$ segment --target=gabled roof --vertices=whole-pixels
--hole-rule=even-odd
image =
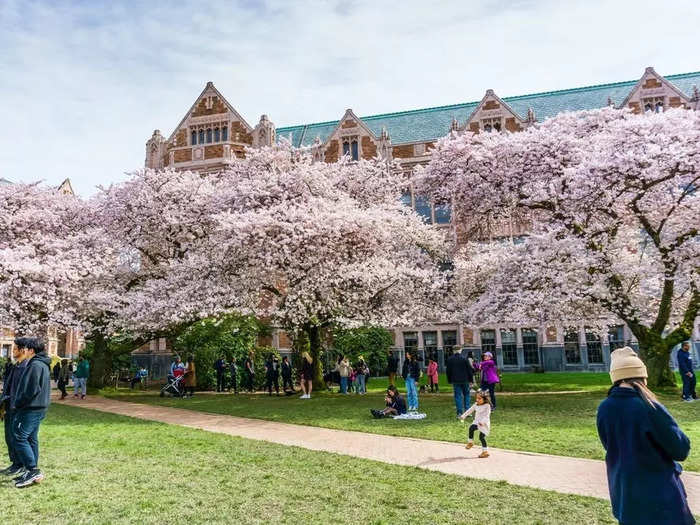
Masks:
[[[208,81],[204,88],[196,98],[189,109],[181,120],[173,130],[167,141],[172,142],[177,132],[190,115],[194,110],[197,103],[206,92],[210,90],[223,101],[229,111],[234,114],[235,117],[246,126],[248,132],[251,132],[253,129],[237,111],[233,107],[227,100],[215,87],[211,81]]]
[[[67,178],[58,186],[57,190],[60,192],[65,192],[71,195],[75,195],[71,182],[69,178]]]
[[[460,125],[464,124],[481,101],[476,101],[451,105],[361,117],[366,126],[377,136],[381,133],[382,127],[386,127],[393,145],[405,143],[432,141],[448,134],[452,120],[456,118]],[[522,120],[526,120],[528,108],[533,108],[538,122],[564,111],[572,111],[605,107],[609,97],[617,107],[622,103],[639,80],[628,81],[501,98]],[[339,120],[325,122],[277,128],[277,136],[288,138],[291,134],[293,146],[310,146],[318,135],[324,143],[340,122]],[[700,85],[700,71],[663,77],[688,97],[692,97],[693,85]]]

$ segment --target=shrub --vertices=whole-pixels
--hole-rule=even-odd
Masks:
[[[369,367],[372,375],[383,375],[386,371],[388,356],[388,350],[393,346],[393,340],[390,332],[381,326],[370,326],[348,329],[337,329],[334,333],[333,341],[336,357],[341,354],[349,358],[354,366],[361,354]]]

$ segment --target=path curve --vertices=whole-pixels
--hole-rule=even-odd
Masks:
[[[330,429],[207,413],[190,410],[120,401],[89,395],[84,401],[70,397],[59,403],[147,420],[177,425],[246,438],[369,459],[387,463],[417,467],[467,477],[500,481],[552,491],[609,499],[604,461],[495,449],[490,449],[491,457],[486,459],[477,458],[480,451],[479,445],[468,451],[462,445],[448,442]],[[690,506],[695,515],[700,514],[700,475],[693,473],[683,473],[682,477],[687,491]]]

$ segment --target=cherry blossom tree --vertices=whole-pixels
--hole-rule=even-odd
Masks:
[[[651,385],[666,385],[675,383],[668,364],[671,348],[690,336],[700,308],[700,113],[679,109],[651,115],[636,115],[626,110],[607,109],[562,114],[520,133],[464,134],[440,140],[427,169],[418,175],[418,183],[437,200],[452,201],[457,224],[466,231],[475,233],[480,225],[511,219],[527,225],[530,234],[514,243],[509,239],[489,244],[472,239],[457,258],[455,284],[465,305],[461,313],[470,320],[517,321],[615,322],[616,318],[625,322],[639,342],[641,353],[649,368]]]

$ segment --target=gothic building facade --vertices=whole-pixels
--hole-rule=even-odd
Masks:
[[[156,169],[167,167],[208,172],[220,170],[244,156],[246,148],[270,145],[283,138],[297,147],[310,147],[316,161],[335,162],[345,154],[354,159],[380,157],[398,161],[401,169],[409,171],[418,165],[427,163],[437,140],[453,131],[494,132],[505,130],[517,132],[564,111],[573,111],[611,106],[629,108],[636,112],[658,112],[677,107],[700,111],[700,72],[662,76],[649,66],[637,80],[502,98],[489,88],[480,101],[360,117],[351,109],[346,109],[339,120],[276,128],[265,114],[252,127],[209,81],[172,133],[166,138],[156,129],[146,144],[145,167]],[[607,370],[610,349],[635,341],[626,326],[618,326],[605,333],[585,326],[564,326],[554,323],[538,326],[468,326],[456,323],[393,328],[396,347],[401,355],[406,348],[437,355],[441,365],[445,349],[456,347],[474,351],[477,356],[486,349],[492,351],[502,369],[523,370],[536,366],[551,370]],[[462,242],[475,231],[474,225],[454,224],[448,206],[438,205],[408,188],[403,201],[436,227],[451,229],[457,242]],[[526,226],[507,219],[481,229],[491,237],[518,236],[526,233]],[[282,330],[273,337],[274,346],[283,351],[291,348],[291,340]],[[700,345],[700,326],[696,325],[693,337],[696,348]]]

